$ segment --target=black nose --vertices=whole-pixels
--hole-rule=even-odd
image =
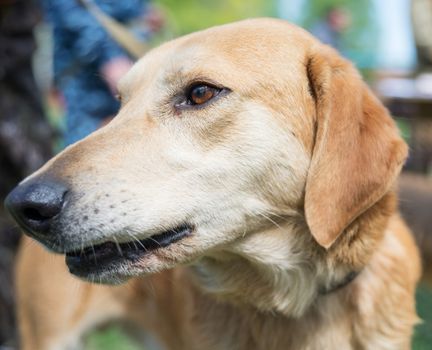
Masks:
[[[16,187],[7,197],[5,201],[5,205],[17,222],[24,230],[37,235],[42,235],[48,232],[52,219],[60,213],[63,207],[67,190],[65,186],[61,184],[53,182],[31,182],[25,183]]]

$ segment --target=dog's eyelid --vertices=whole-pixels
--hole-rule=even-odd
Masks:
[[[191,90],[192,89],[197,86],[202,85],[208,86],[217,89],[221,89],[225,88],[221,85],[210,80],[201,79],[197,79],[190,82],[186,85],[185,91]]]

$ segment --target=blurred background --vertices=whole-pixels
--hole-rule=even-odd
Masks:
[[[410,154],[399,185],[401,211],[413,230],[422,252],[424,265],[423,278],[417,292],[418,313],[424,322],[416,328],[413,349],[432,349],[432,0],[181,0],[124,0],[120,1],[106,0],[0,0],[0,203],[18,181],[36,169],[58,151],[107,123],[116,113],[118,102],[115,97],[115,83],[131,66],[135,53],[130,50],[131,45],[145,50],[169,39],[211,26],[252,17],[267,16],[283,18],[304,27],[324,42],[336,48],[346,57],[354,62],[370,85],[392,113],[410,147]],[[0,349],[16,349],[16,332],[14,316],[13,263],[20,235],[15,226],[0,205]],[[142,349],[116,325],[93,332],[87,339],[87,349]]]

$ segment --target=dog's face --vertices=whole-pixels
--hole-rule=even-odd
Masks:
[[[72,273],[87,279],[105,282],[116,282],[135,275],[157,271],[188,262],[227,246],[251,233],[262,230],[281,218],[307,224],[319,245],[330,247],[342,230],[386,192],[398,171],[407,151],[390,119],[382,108],[369,94],[349,65],[302,30],[277,20],[253,20],[215,28],[178,39],[153,50],[136,64],[119,85],[122,106],[119,113],[110,124],[64,151],[25,181],[8,197],[8,206],[26,231],[53,251],[66,254],[66,261]],[[359,162],[373,162],[371,166],[358,166]]]

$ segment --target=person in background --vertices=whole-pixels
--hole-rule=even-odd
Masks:
[[[77,0],[44,0],[43,3],[46,14],[53,27],[54,53],[54,76],[55,84],[64,97],[66,114],[66,123],[64,139],[66,146],[83,138],[103,125],[118,112],[119,103],[115,97],[117,81],[131,68],[133,62],[126,52],[115,42],[90,12]],[[160,28],[162,24],[162,17],[149,4],[147,0],[124,0],[120,1],[104,0],[93,0],[94,4],[105,13],[123,24],[131,26],[131,31],[145,39],[151,32]]]
[[[343,52],[344,49],[342,41],[342,36],[343,32],[348,29],[351,23],[350,13],[341,7],[333,6],[327,9],[326,14],[324,18],[318,21],[312,26],[311,31],[316,37],[324,43],[330,45],[335,48],[341,52]]]
[[[41,98],[32,70],[32,58],[36,45],[33,33],[34,28],[41,18],[41,12],[36,0],[0,0],[0,349],[6,349],[13,345],[15,336],[13,285],[13,261],[20,236],[15,224],[6,213],[2,204],[6,196],[15,185],[25,177],[38,168],[52,155],[52,141],[54,134],[44,114]]]

